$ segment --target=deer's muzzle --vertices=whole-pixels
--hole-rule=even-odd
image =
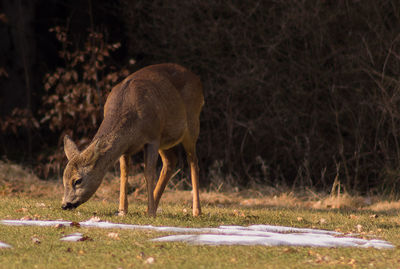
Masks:
[[[71,203],[67,202],[69,203],[63,204],[61,208],[64,210],[71,210],[76,208],[79,204],[77,203]]]

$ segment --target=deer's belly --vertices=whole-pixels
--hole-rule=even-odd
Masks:
[[[182,123],[178,124],[175,124],[171,126],[165,126],[168,128],[164,128],[164,129],[161,136],[160,145],[160,149],[167,149],[172,147],[178,144],[182,141],[184,135],[187,128],[187,127],[186,123]]]

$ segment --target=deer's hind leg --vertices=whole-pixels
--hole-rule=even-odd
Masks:
[[[157,142],[153,142],[155,143],[150,143],[145,145],[144,152],[145,167],[144,168],[144,175],[146,180],[148,200],[148,208],[147,212],[149,216],[155,217],[156,215],[156,207],[154,201],[154,183],[156,179],[156,168],[158,156],[158,151],[159,143]]]
[[[198,216],[202,213],[201,212],[199,193],[199,170],[198,161],[196,153],[196,147],[197,135],[196,137],[192,137],[188,135],[186,135],[183,140],[182,143],[186,152],[188,165],[189,165],[191,172],[192,189],[193,195],[193,216]]]
[[[120,157],[120,191],[119,210],[118,215],[120,216],[124,216],[127,214],[128,210],[128,200],[127,196],[128,188],[128,177],[129,169],[130,159],[129,155],[125,154]]]
[[[171,149],[163,150],[159,150],[159,153],[161,157],[163,165],[157,184],[154,191],[154,196],[155,206],[157,210],[157,208],[162,195],[168,182],[172,176],[177,162],[177,159],[174,148],[169,148]]]

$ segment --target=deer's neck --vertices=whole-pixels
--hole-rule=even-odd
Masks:
[[[105,171],[119,159],[121,155],[131,151],[134,147],[138,151],[140,147],[140,137],[137,136],[135,130],[129,128],[129,124],[123,121],[113,120],[107,118],[103,120],[103,121],[98,130],[98,131],[92,141],[99,141],[105,148],[98,160],[97,166]]]

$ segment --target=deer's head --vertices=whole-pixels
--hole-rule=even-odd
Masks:
[[[63,176],[64,191],[64,195],[62,203],[62,209],[73,209],[85,202],[93,195],[100,185],[104,174],[103,168],[97,166],[100,155],[104,152],[104,148],[98,140],[91,143],[84,151],[80,152],[74,142],[66,135],[64,138],[64,150],[68,160]]]

